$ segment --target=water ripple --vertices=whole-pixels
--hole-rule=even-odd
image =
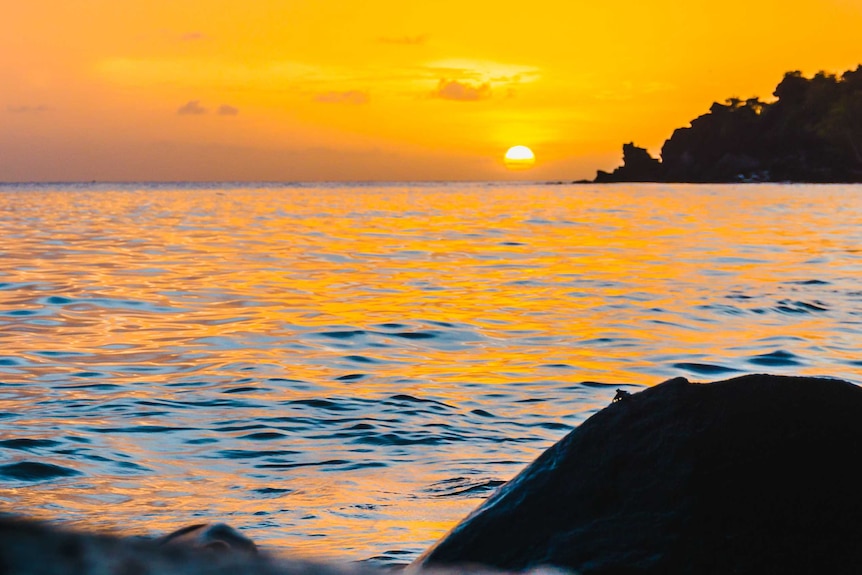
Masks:
[[[456,477],[437,482],[423,490],[427,494],[434,497],[475,497],[479,496],[486,497],[493,493],[498,487],[506,482],[496,479],[480,479],[464,477]]]
[[[758,355],[748,359],[750,363],[762,366],[778,367],[795,366],[800,365],[803,363],[797,355],[791,352],[782,350],[778,350],[774,352]]]
[[[0,286],[0,485],[0,505],[36,516],[74,521],[84,526],[157,535],[195,521],[229,521],[263,543],[309,555],[343,549],[343,558],[405,563],[528,461],[612,400],[617,389],[636,391],[676,376],[710,380],[751,372],[830,375],[862,383],[861,204],[859,187],[829,186],[698,186],[572,186],[427,184],[357,185],[328,184],[242,185],[80,184],[0,187],[3,276]]]
[[[4,465],[0,465],[0,478],[29,482],[47,481],[58,478],[80,475],[79,471],[66,467],[59,466],[54,464],[31,461],[21,461],[16,463]]]
[[[678,362],[673,364],[673,367],[702,375],[718,375],[729,374],[738,371],[737,369],[720,365],[689,362]]]

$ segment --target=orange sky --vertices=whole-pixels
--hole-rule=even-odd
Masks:
[[[620,164],[622,143],[632,140],[656,152],[672,131],[708,109],[711,102],[732,96],[768,98],[786,70],[841,72],[862,63],[862,0],[765,0],[749,3],[661,0],[546,1],[264,0],[0,0],[0,181],[113,180],[321,180],[577,179]],[[533,148],[538,161],[532,170],[508,171],[503,164],[504,151],[517,143]]]

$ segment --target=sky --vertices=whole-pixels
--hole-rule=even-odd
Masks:
[[[567,180],[593,177],[597,169],[610,170],[621,163],[621,144],[632,141],[656,154],[675,128],[708,111],[710,103],[732,97],[768,99],[786,71],[841,73],[862,63],[862,0],[763,0],[751,3],[666,0],[433,0],[0,0],[0,181],[186,181],[503,180]],[[507,148],[523,144],[535,151],[536,165],[528,170],[508,170],[503,160]]]

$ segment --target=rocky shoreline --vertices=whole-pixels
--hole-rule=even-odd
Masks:
[[[773,93],[775,101],[765,102],[756,97],[747,99],[729,98],[723,103],[713,103],[709,112],[691,121],[690,126],[677,129],[663,145],[660,159],[653,158],[647,150],[632,143],[623,145],[623,165],[610,172],[599,170],[592,183],[635,182],[702,183],[777,182],[820,183],[862,183],[862,64],[855,69],[838,76],[821,72],[808,80],[799,72],[788,72]]]
[[[862,496],[859,491],[858,446],[862,444],[862,389],[845,381],[823,378],[751,375],[703,385],[676,378],[634,394],[619,392],[613,403],[583,423],[540,456],[407,568],[411,571],[475,572],[544,570],[607,575],[644,574],[757,574],[862,573]],[[157,542],[75,532],[6,515],[0,518],[0,572],[4,575],[70,574],[191,575],[206,573],[301,574],[380,573],[371,567],[359,565],[322,565],[257,554],[253,543],[227,526],[190,527]]]

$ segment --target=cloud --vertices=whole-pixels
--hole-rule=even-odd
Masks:
[[[176,110],[178,115],[201,115],[208,114],[210,110],[202,105],[199,100],[191,100]],[[215,114],[222,116],[237,116],[240,111],[237,107],[227,104],[222,104],[215,110]]]
[[[429,77],[436,78],[445,78],[459,81],[468,80],[478,82],[486,76],[483,73],[474,69],[453,67],[431,66],[424,66],[421,71]]]
[[[376,40],[380,43],[391,45],[416,46],[424,45],[428,39],[428,35],[422,34],[423,35],[392,37],[380,37]]]
[[[513,84],[520,84],[534,81],[540,79],[540,74],[536,71],[530,71],[528,72],[518,73],[511,75],[504,75],[491,78],[489,79],[494,82]]]
[[[204,107],[200,105],[200,100],[192,100],[180,107],[176,112],[180,115],[199,115],[206,114],[208,110]]]
[[[370,101],[369,95],[365,92],[354,90],[348,91],[332,91],[318,94],[314,96],[314,101],[320,103],[359,105],[365,104]]]
[[[295,61],[275,60],[256,63],[212,58],[178,56],[153,59],[110,58],[99,61],[96,67],[98,73],[110,82],[133,87],[161,84],[170,84],[175,87],[202,90],[218,87],[226,90],[230,89],[289,90],[298,84],[305,85],[323,76],[343,75],[340,70],[325,70],[319,67]],[[190,90],[190,94],[202,94]]]
[[[190,32],[182,34],[179,38],[182,41],[186,42],[193,41],[197,41],[206,39],[207,37],[206,35],[200,32],[194,31],[195,32]]]
[[[37,114],[46,112],[50,111],[50,107],[43,105],[32,106],[26,105],[21,106],[7,106],[7,112],[14,114]]]
[[[540,76],[540,70],[535,67],[489,60],[457,58],[450,58],[426,63],[425,67],[429,72],[436,73],[438,77],[449,78],[457,80],[482,78],[486,81],[495,82],[531,82],[537,80]]]
[[[453,80],[448,80],[444,78],[439,80],[438,86],[433,93],[433,96],[438,98],[456,101],[476,101],[491,98],[491,88],[489,83],[475,84]]]
[[[197,42],[210,39],[205,33],[195,30],[188,31],[184,32],[175,30],[165,29],[161,29],[157,32],[157,36],[160,40],[172,43],[178,43]]]

